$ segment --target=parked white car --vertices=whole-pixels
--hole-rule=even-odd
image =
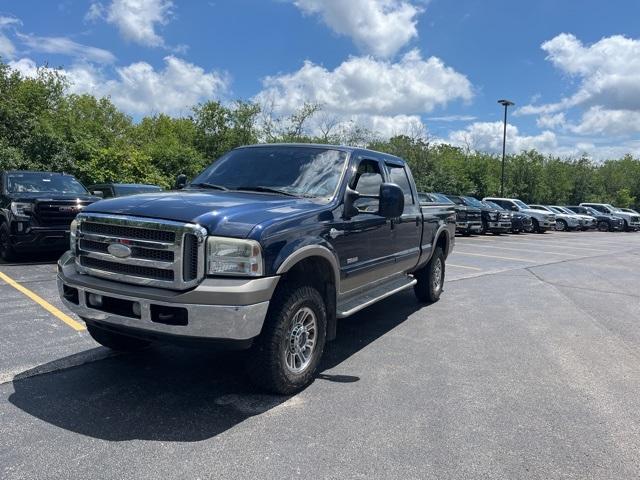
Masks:
[[[627,231],[636,231],[640,229],[640,217],[639,215],[626,212],[619,208],[615,207],[610,204],[594,203],[581,203],[580,206],[585,206],[590,207],[600,212],[614,215],[623,219],[624,223],[624,229]]]
[[[567,214],[546,205],[531,204],[530,207],[535,209],[548,212],[554,214],[556,218],[555,229],[557,231],[565,231],[576,230],[582,227],[581,220],[577,215],[573,214]]]
[[[551,228],[555,228],[555,215],[549,212],[534,209],[519,199],[515,198],[485,197],[482,201],[490,201],[495,203],[508,210],[524,213],[532,217],[533,229],[538,233],[543,233]]]
[[[557,210],[565,214],[574,215],[581,219],[582,228],[580,229],[584,230],[595,229],[598,227],[598,222],[597,218],[589,215],[577,213],[565,207],[557,205],[553,205],[549,207],[554,211]]]

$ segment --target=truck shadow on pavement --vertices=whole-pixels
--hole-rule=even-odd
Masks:
[[[67,369],[13,381],[14,392],[8,399],[11,403],[32,416],[63,429],[91,437],[111,441],[146,440],[191,442],[204,440],[217,435],[253,416],[296,404],[294,397],[266,395],[253,387],[244,376],[242,364],[243,353],[219,353],[168,346],[157,346],[137,355],[119,355]],[[385,300],[339,323],[337,339],[326,348],[318,379],[301,396],[318,386],[319,382],[331,381],[340,389],[342,384],[356,382],[369,372],[329,372],[363,348],[393,329],[422,307],[408,291]],[[287,415],[296,415],[294,410]]]

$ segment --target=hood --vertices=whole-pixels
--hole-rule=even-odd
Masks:
[[[454,204],[454,209],[457,211],[471,212],[476,213],[480,213],[481,211],[479,208],[462,205],[456,204]]]
[[[521,212],[531,216],[548,216],[552,217],[556,214],[546,211],[542,210],[530,209],[523,209],[519,211]]]
[[[210,234],[240,238],[246,238],[257,225],[264,225],[299,214],[321,209],[323,205],[306,199],[259,193],[192,190],[143,194],[115,198],[99,201],[84,209],[88,213],[105,213],[136,216],[198,224],[206,228]]]

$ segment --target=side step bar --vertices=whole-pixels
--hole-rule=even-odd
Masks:
[[[411,276],[404,276],[376,286],[368,290],[361,294],[343,301],[339,301],[337,307],[337,318],[345,318],[383,299],[396,293],[409,288],[416,284],[417,280]]]

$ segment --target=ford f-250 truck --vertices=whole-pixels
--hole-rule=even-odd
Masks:
[[[264,389],[288,395],[310,384],[317,370],[326,342],[336,337],[336,322],[388,296],[412,287],[420,301],[435,302],[441,295],[445,274],[445,260],[455,244],[455,209],[445,205],[420,206],[411,171],[401,158],[363,149],[331,146],[282,144],[241,147],[222,156],[180,191],[138,195],[100,201],[86,208],[73,223],[70,249],[58,263],[58,286],[63,303],[85,321],[93,339],[115,350],[139,350],[154,341],[216,343],[251,349],[246,356],[249,376]]]

